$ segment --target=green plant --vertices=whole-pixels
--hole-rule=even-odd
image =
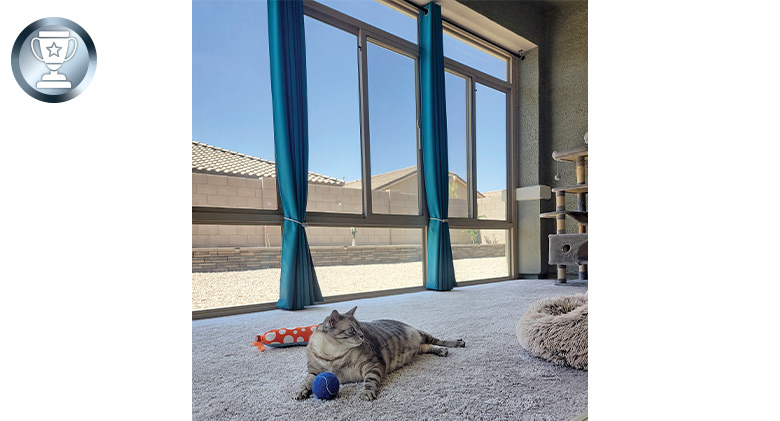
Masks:
[[[476,240],[480,233],[480,229],[467,229],[465,230],[469,235],[471,240],[471,244],[474,245],[476,244]],[[477,217],[478,219],[482,219],[487,217],[484,215],[482,215]]]
[[[457,190],[457,185],[458,184],[453,181],[448,184],[449,196],[451,198],[459,198],[459,194]]]
[[[467,229],[466,231],[469,235],[471,240],[471,244],[474,245],[476,244],[476,238],[478,237],[480,230],[472,229]]]

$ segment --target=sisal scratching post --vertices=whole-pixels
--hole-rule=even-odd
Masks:
[[[548,263],[556,266],[556,285],[568,285],[587,284],[588,273],[587,268],[587,230],[588,220],[586,198],[587,200],[588,185],[586,179],[585,163],[588,155],[587,146],[570,150],[553,152],[553,160],[575,164],[576,176],[576,184],[568,186],[558,187],[552,189],[556,196],[555,212],[545,212],[540,214],[541,218],[556,218],[556,233],[549,235],[550,246]],[[566,273],[567,265],[578,265],[579,280],[584,282],[568,282]],[[574,219],[578,224],[578,234],[566,234],[566,217]],[[576,194],[577,210],[566,210],[566,194]],[[576,248],[572,249],[574,243],[570,242],[576,239]],[[556,181],[561,178],[556,174]]]
[[[556,194],[556,212],[561,212],[556,217],[556,234],[566,234],[565,225],[565,191],[558,191]],[[562,284],[566,284],[567,280],[566,273],[566,265],[557,265],[557,283]]]
[[[575,163],[576,167],[576,179],[578,187],[586,185],[585,174],[585,156],[578,156]],[[586,192],[577,193],[577,197],[578,211],[582,212],[586,212]],[[587,265],[582,264],[578,265],[579,271],[579,280],[588,280],[587,269]],[[586,224],[578,223],[578,233],[583,234],[587,232]]]

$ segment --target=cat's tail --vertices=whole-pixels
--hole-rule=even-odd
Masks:
[[[465,347],[465,343],[462,339],[452,340],[441,340],[425,332],[420,331],[422,338],[422,344],[428,344],[449,347]]]

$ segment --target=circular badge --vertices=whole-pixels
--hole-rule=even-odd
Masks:
[[[41,101],[53,103],[68,101],[84,91],[94,75],[96,67],[96,50],[92,39],[83,28],[74,22],[63,18],[44,18],[32,23],[21,32],[13,46],[11,60],[13,73],[20,87],[31,96]]]

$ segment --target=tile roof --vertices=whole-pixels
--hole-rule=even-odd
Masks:
[[[276,177],[275,162],[243,154],[192,140],[192,172],[238,176],[251,178]],[[309,171],[308,178],[309,183],[334,185],[339,186],[344,184],[343,180]]]

